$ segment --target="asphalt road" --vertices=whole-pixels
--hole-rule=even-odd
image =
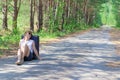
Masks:
[[[16,60],[16,56],[8,57],[9,58],[0,59],[0,80],[120,80],[120,67],[114,67],[106,66],[106,63],[113,61],[119,61],[120,59],[120,57],[115,54],[115,47],[110,41],[109,28],[102,28],[104,29],[92,30],[83,34],[77,35],[63,39],[61,41],[48,44],[44,45],[40,45],[41,47],[40,52],[42,59],[41,61],[37,60],[26,62],[23,65],[19,66],[18,66],[14,64]]]

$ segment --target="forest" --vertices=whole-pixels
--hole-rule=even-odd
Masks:
[[[66,35],[72,33],[77,32],[91,28],[97,28],[101,26],[102,25],[108,25],[119,28],[120,26],[120,0],[0,0],[0,24],[0,45],[1,43],[0,49],[8,49],[11,43],[13,44],[17,44],[22,35],[25,30],[30,29],[34,34],[39,35],[41,40],[46,40],[50,38],[54,38]]]

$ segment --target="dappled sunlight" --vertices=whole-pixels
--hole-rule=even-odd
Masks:
[[[120,0],[1,0],[0,25],[0,53],[0,79],[3,80],[120,80],[120,54],[120,40],[119,36],[120,30],[116,31],[118,33],[111,33],[111,29],[112,31],[114,26],[119,27],[120,23]],[[28,35],[36,35],[40,37],[37,44],[39,45],[40,40],[40,49],[37,45],[36,47],[40,54],[41,60],[26,61],[21,65],[16,65],[15,63],[17,60],[17,56],[14,55],[17,53],[18,46],[18,42],[20,38],[25,36],[25,44],[28,37],[23,32],[27,30],[31,30]],[[35,53],[37,53],[34,46],[32,44],[32,48],[30,45],[29,47],[34,49]],[[30,51],[24,50],[22,53]],[[25,45],[25,49],[29,49]],[[1,57],[2,54],[6,57]],[[30,33],[33,32],[33,34]]]
[[[15,65],[14,63],[16,60],[15,58],[1,59],[0,63],[4,65],[1,65],[0,68],[0,78],[7,79],[6,75],[10,75],[9,79],[19,79],[26,80],[30,79],[37,80],[41,79],[44,80],[50,79],[51,80],[90,80],[88,79],[97,80],[115,80],[119,78],[120,69],[118,67],[114,68],[110,67],[107,65],[106,64],[112,61],[116,61],[119,60],[119,57],[115,55],[115,50],[114,46],[109,40],[108,32],[103,31],[98,31],[98,34],[95,30],[93,30],[89,32],[80,36],[79,35],[77,36],[69,37],[58,42],[56,42],[54,43],[41,45],[40,53],[42,58],[42,60],[41,61],[35,60],[27,62],[20,66]],[[3,63],[3,61],[5,62],[7,63]],[[3,69],[4,66],[4,71]]]
[[[112,41],[113,44],[115,44],[119,45],[120,43],[120,41]]]

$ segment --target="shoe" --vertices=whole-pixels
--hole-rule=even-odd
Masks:
[[[16,64],[18,65],[22,65],[20,64],[22,63],[17,61]]]
[[[22,65],[24,62],[24,60],[22,60],[15,62],[17,65]]]

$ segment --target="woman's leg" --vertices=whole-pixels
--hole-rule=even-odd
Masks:
[[[17,55],[18,59],[18,63],[20,61],[22,57],[22,53],[20,49],[18,49]]]
[[[21,62],[23,53],[19,48],[18,51],[17,55],[18,59],[16,63],[18,65],[22,64],[23,63],[22,60]]]
[[[30,51],[27,45],[25,45],[25,46],[21,48],[23,53],[22,58],[26,57],[24,56],[28,57],[30,53]]]
[[[22,64],[24,62],[24,58],[25,56],[28,57],[30,53],[30,51],[27,45],[23,46],[25,47],[20,47],[22,48],[18,50],[18,62],[17,60],[16,64]]]

